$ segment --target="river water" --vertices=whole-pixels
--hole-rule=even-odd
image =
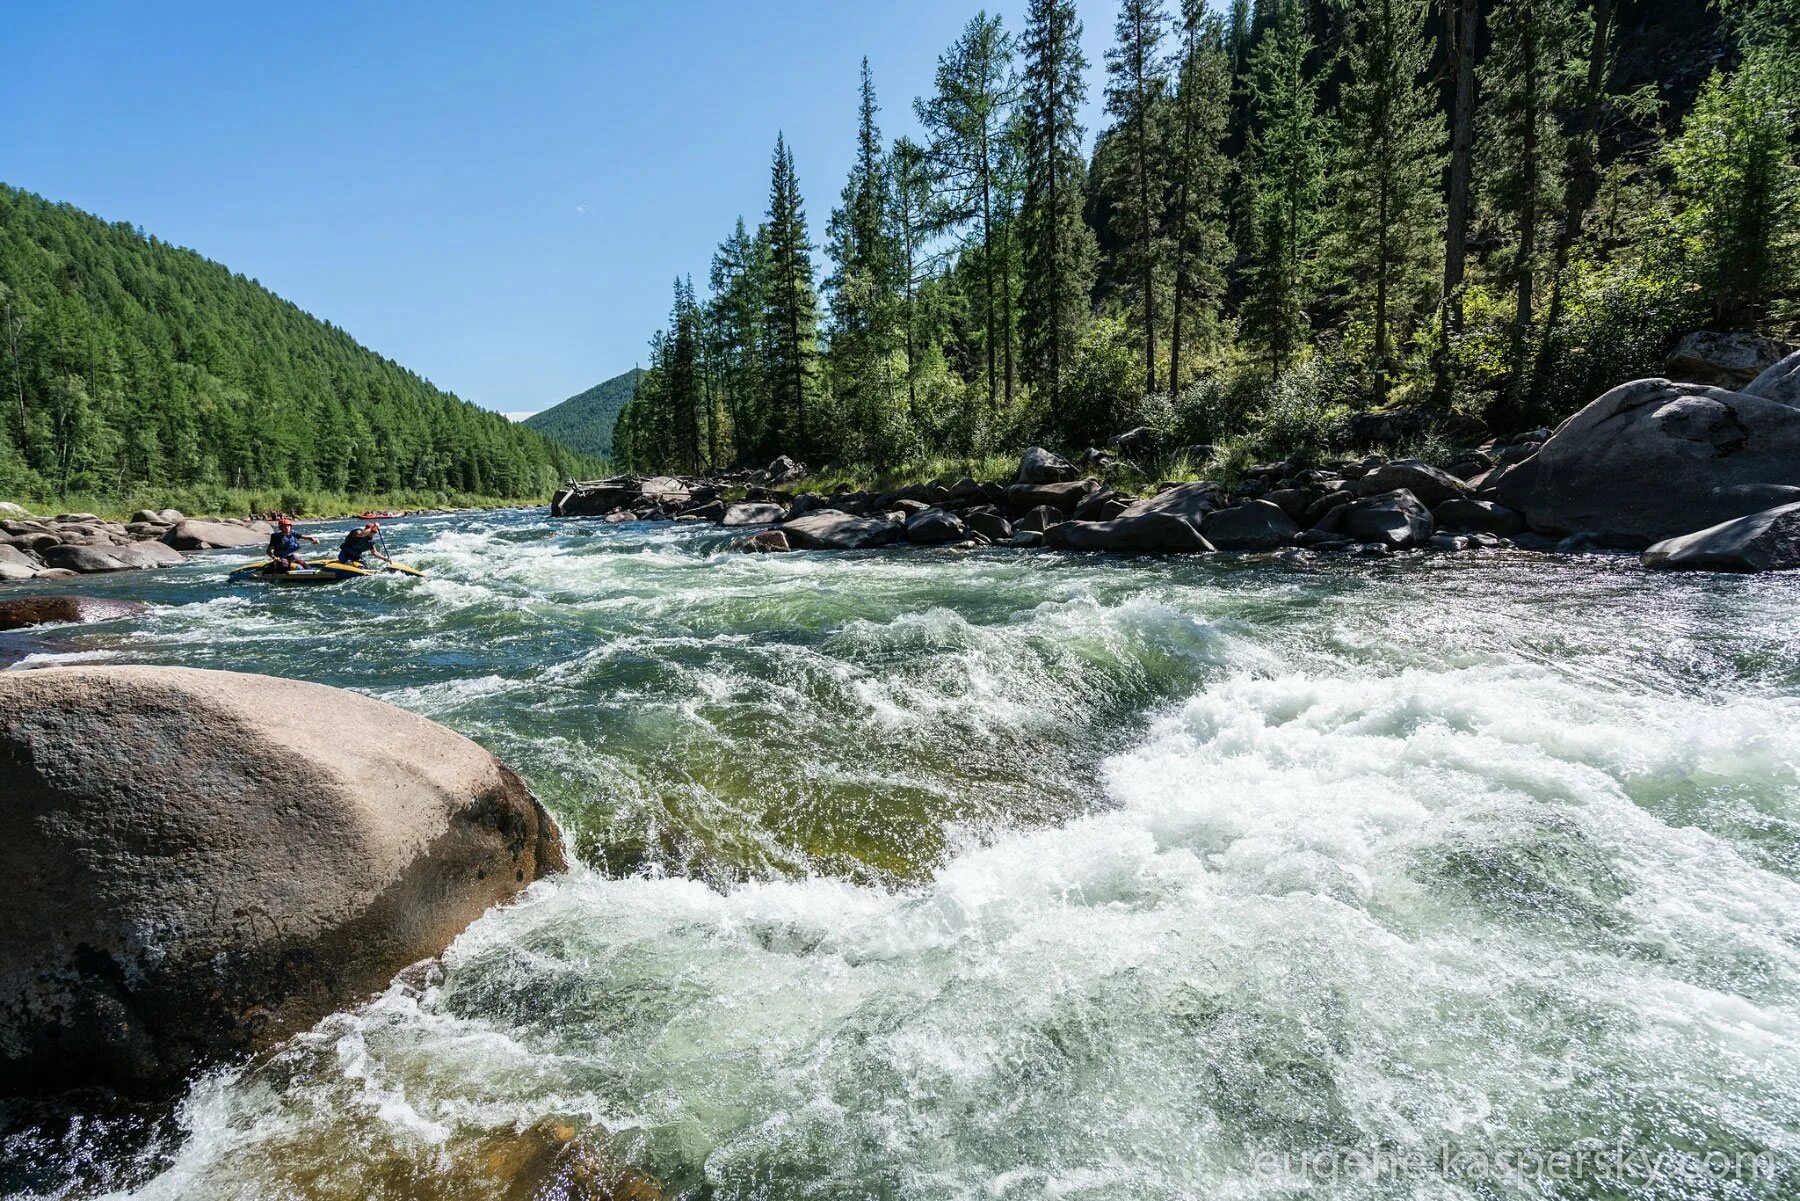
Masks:
[[[27,662],[74,658],[265,671],[357,689],[454,726],[519,768],[562,821],[583,865],[475,924],[449,951],[440,974],[328,1019],[275,1057],[198,1080],[173,1112],[65,1111],[16,1125],[0,1149],[0,1189],[30,1197],[261,1198],[456,1197],[460,1148],[556,1118],[688,1198],[1794,1197],[1800,1179],[1800,577],[1652,577],[1629,559],[1497,555],[1390,562],[1122,559],[1026,552],[737,555],[713,526],[604,527],[516,512],[390,522],[396,553],[431,575],[310,590],[226,585],[222,556],[72,587],[154,601],[145,617],[84,630]],[[1557,1151],[1595,1158],[1559,1172]]]

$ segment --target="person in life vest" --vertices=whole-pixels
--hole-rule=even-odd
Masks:
[[[350,531],[343,540],[338,551],[337,561],[353,565],[359,564],[365,555],[371,555],[384,562],[391,562],[389,556],[377,547],[381,529],[376,522],[372,521]]]
[[[308,565],[299,553],[302,541],[317,544],[319,539],[310,535],[297,534],[294,530],[292,519],[284,515],[278,519],[277,527],[270,537],[267,549],[268,557],[286,570],[305,569]]]

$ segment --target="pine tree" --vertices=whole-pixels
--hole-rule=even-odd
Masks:
[[[1397,363],[1396,343],[1410,335],[1415,317],[1432,301],[1439,274],[1441,206],[1437,190],[1443,166],[1444,122],[1427,78],[1431,56],[1425,32],[1430,0],[1351,0],[1348,49],[1350,76],[1341,93],[1336,144],[1336,261],[1348,283],[1355,322],[1367,328],[1367,359],[1375,402],[1385,402]]]
[[[769,427],[781,452],[805,456],[814,451],[809,409],[815,393],[818,310],[809,237],[793,157],[783,135],[779,134],[772,161],[770,201],[767,225],[767,277],[763,290],[765,307],[764,373],[768,381],[770,402]]]
[[[945,229],[969,229],[963,249],[976,252],[982,296],[982,314],[990,410],[998,403],[1002,381],[1000,363],[1003,356],[1005,398],[1009,406],[1012,398],[1014,332],[1008,316],[1010,308],[1008,268],[1011,256],[1006,223],[1009,139],[1016,85],[1011,72],[1012,46],[999,17],[978,12],[953,46],[938,61],[933,97],[916,101],[917,116],[930,135],[929,156],[935,187],[933,200],[938,224]]]
[[[1467,238],[1472,212],[1474,125],[1476,102],[1475,43],[1479,30],[1480,0],[1444,0],[1445,72],[1451,82],[1451,105],[1446,199],[1445,252],[1440,323],[1441,340],[1437,352],[1437,395],[1440,403],[1448,402],[1450,389],[1450,356],[1453,342],[1463,331],[1464,308],[1463,295],[1467,257]]]
[[[1322,124],[1317,113],[1316,82],[1308,76],[1305,63],[1313,44],[1303,29],[1297,5],[1291,5],[1260,43],[1252,56],[1251,113],[1253,128],[1249,150],[1250,232],[1253,250],[1242,314],[1243,337],[1266,355],[1272,374],[1282,373],[1299,349],[1308,329],[1306,308],[1313,280],[1323,178]]]
[[[1169,160],[1168,244],[1172,263],[1169,392],[1179,392],[1186,337],[1191,325],[1206,338],[1212,338],[1226,286],[1225,271],[1230,252],[1224,204],[1232,165],[1222,150],[1231,114],[1232,71],[1227,31],[1220,19],[1209,13],[1204,0],[1183,0],[1181,43]]]
[[[904,138],[896,140],[891,153],[891,190],[889,200],[889,221],[896,262],[900,308],[899,322],[904,353],[907,389],[907,408],[904,423],[910,427],[918,415],[918,377],[922,350],[923,322],[919,299],[920,284],[929,276],[931,259],[926,247],[932,220],[931,177],[927,150],[911,140]]]
[[[896,279],[897,259],[888,215],[889,169],[876,119],[878,108],[867,58],[862,60],[857,153],[838,208],[833,213],[828,226],[828,244],[835,268],[828,282],[833,320],[829,359],[838,400],[845,412],[854,446],[850,453],[860,461],[880,463],[892,446],[883,429],[891,419],[893,392],[891,373],[899,313]]]
[[[672,445],[669,449],[669,462],[678,470],[696,474],[705,464],[705,448],[702,440],[704,401],[699,322],[691,281],[678,277],[674,286],[674,299],[662,368]]]
[[[1585,51],[1591,36],[1591,15],[1577,12],[1569,0],[1505,0],[1490,15],[1491,48],[1482,68],[1484,99],[1479,115],[1481,184],[1488,218],[1505,242],[1503,278],[1513,291],[1514,313],[1510,327],[1508,403],[1512,416],[1521,413],[1529,381],[1537,282],[1543,269],[1544,235],[1564,189],[1569,148],[1557,114],[1576,97]]]
[[[1025,60],[1022,105],[1025,153],[1025,183],[1021,220],[1023,267],[1020,309],[1025,378],[1042,392],[1054,420],[1059,419],[1068,360],[1089,315],[1094,278],[1094,235],[1083,219],[1085,169],[1078,116],[1086,91],[1083,74],[1088,64],[1080,50],[1081,25],[1072,0],[1031,0],[1022,49]]]
[[[1123,143],[1115,177],[1108,187],[1130,240],[1124,255],[1133,284],[1144,353],[1145,391],[1156,392],[1157,304],[1157,267],[1163,256],[1160,234],[1165,167],[1161,134],[1161,109],[1167,91],[1161,49],[1167,19],[1159,0],[1122,0],[1116,27],[1116,45],[1107,53],[1107,110]]]

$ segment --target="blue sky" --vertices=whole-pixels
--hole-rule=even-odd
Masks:
[[[977,8],[964,0],[922,0],[876,5],[799,0],[782,3],[464,3],[103,3],[6,1],[5,69],[0,71],[0,180],[186,245],[243,273],[444,387],[502,412],[536,411],[640,361],[648,334],[666,315],[674,273],[691,272],[702,286],[712,250],[740,213],[754,220],[766,205],[769,156],[778,127],[793,145],[816,241],[851,160],[859,59],[871,58],[888,137],[913,129],[911,98],[929,89],[936,59]],[[1082,4],[1096,117],[1114,6]],[[1024,0],[989,6],[1018,31]]]

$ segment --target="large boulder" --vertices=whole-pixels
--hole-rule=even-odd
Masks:
[[[1169,513],[1150,513],[1095,522],[1069,521],[1054,525],[1043,533],[1044,546],[1065,550],[1152,553],[1194,553],[1210,551],[1214,548],[1188,521]]]
[[[234,523],[186,519],[177,522],[161,540],[175,549],[187,551],[220,548],[250,547],[263,545],[267,541],[268,531],[259,532],[251,527]]]
[[[82,574],[93,574],[132,569],[141,564],[127,561],[115,552],[121,549],[110,546],[78,545],[64,543],[44,549],[42,556],[46,566],[69,570]]]
[[[1800,499],[1800,409],[1747,394],[1653,378],[1631,382],[1612,389],[1563,423],[1535,455],[1509,468],[1498,482],[1498,500],[1522,512],[1533,529],[1549,535],[1585,534],[1599,544],[1636,548]]]
[[[11,630],[46,624],[77,623],[108,621],[136,615],[147,610],[148,606],[141,602],[66,595],[41,595],[0,600],[0,630]]]
[[[1428,507],[1434,507],[1450,499],[1468,495],[1470,489],[1463,481],[1420,460],[1404,459],[1383,464],[1352,483],[1349,489],[1360,496],[1372,496],[1405,488]]]
[[[1734,572],[1756,572],[1800,568],[1800,503],[1794,503],[1723,522],[1705,529],[1655,543],[1642,554],[1643,565],[1653,569]]]
[[[909,517],[905,525],[905,536],[909,542],[922,545],[934,545],[964,541],[970,533],[960,517],[941,508],[931,507]]]
[[[1213,481],[1200,481],[1165,488],[1153,496],[1134,502],[1125,509],[1121,516],[1132,517],[1155,513],[1165,513],[1183,518],[1198,528],[1207,514],[1224,506],[1227,502],[1223,488]]]
[[[1800,408],[1800,350],[1768,368],[1742,389],[1745,394]]]
[[[784,506],[767,502],[734,503],[724,510],[720,524],[727,527],[740,527],[775,523],[781,520],[785,513]]]
[[[1206,516],[1200,528],[1206,540],[1220,550],[1257,551],[1271,550],[1289,544],[1300,529],[1293,518],[1278,505],[1262,500],[1252,500],[1243,504],[1213,511]]]
[[[263,1047],[380,988],[401,968],[438,953],[483,911],[565,864],[558,829],[518,777],[478,745],[437,724],[361,695],[288,679],[166,667],[71,667],[0,675],[0,872],[14,895],[0,911],[0,1095],[97,1084],[127,1089],[166,1087],[207,1062]]]
[[[633,477],[613,477],[608,479],[583,483],[573,483],[558,491],[552,499],[551,517],[563,517],[604,516],[618,509],[630,507],[641,499],[641,481]]]
[[[1319,528],[1342,533],[1355,541],[1395,549],[1425,546],[1435,531],[1433,518],[1422,502],[1409,491],[1402,489],[1372,497],[1360,499],[1333,511]]]
[[[763,481],[770,486],[778,486],[794,482],[804,478],[807,474],[806,467],[787,455],[783,455],[778,457],[767,466],[762,474]]]
[[[1753,334],[1697,331],[1683,337],[1667,360],[1665,369],[1670,379],[1733,389],[1749,384],[1783,357],[1785,350],[1779,343]]]
[[[835,510],[822,510],[785,522],[781,528],[794,549],[821,550],[845,550],[868,549],[892,544],[903,536],[904,528],[900,523],[882,518],[860,518]]]
[[[1076,468],[1066,460],[1042,447],[1034,446],[1027,449],[1022,456],[1016,483],[1025,485],[1048,484],[1074,480],[1078,474]]]
[[[1452,498],[1441,503],[1432,510],[1435,523],[1440,529],[1485,533],[1508,537],[1523,532],[1525,525],[1524,517],[1513,509],[1488,501],[1469,498]]]
[[[112,548],[109,553],[130,568],[159,568],[180,563],[183,558],[180,552],[159,541],[145,541],[133,542]]]
[[[1098,487],[1097,481],[1088,479],[1063,482],[1015,485],[1007,489],[1007,505],[1010,516],[1021,516],[1042,505],[1048,505],[1061,511],[1065,516],[1070,515],[1084,498]]]

